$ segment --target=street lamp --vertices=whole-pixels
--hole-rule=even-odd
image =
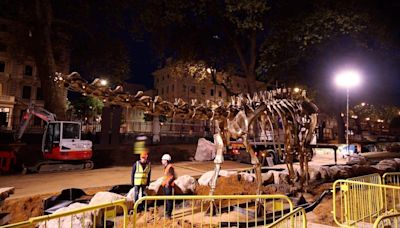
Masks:
[[[348,155],[349,145],[349,88],[351,88],[357,86],[360,82],[360,75],[358,71],[351,69],[347,69],[337,73],[335,77],[335,82],[338,87],[346,88],[346,149]]]

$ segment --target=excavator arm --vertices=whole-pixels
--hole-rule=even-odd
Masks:
[[[15,136],[15,138],[18,142],[21,139],[29,123],[32,116],[36,116],[41,119],[47,123],[51,121],[55,121],[56,119],[56,115],[41,107],[36,107],[32,102],[28,107],[21,120],[19,129]]]

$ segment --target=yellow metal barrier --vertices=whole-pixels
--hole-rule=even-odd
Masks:
[[[362,182],[377,184],[382,184],[382,180],[380,174],[376,173],[372,174],[366,175],[350,178],[346,179],[348,180]]]
[[[287,196],[281,195],[218,195],[210,196],[206,195],[186,196],[147,196],[140,199],[134,204],[133,214],[130,218],[129,226],[138,227],[216,227],[222,226],[227,227],[264,227],[276,221],[280,218],[293,211],[293,204]],[[166,218],[166,213],[165,209],[167,200],[172,201],[173,211],[171,218]],[[143,206],[144,212],[138,212],[139,205]]]
[[[400,172],[387,172],[389,173],[385,173],[382,178],[383,180],[383,184],[399,186],[400,184]]]
[[[42,216],[30,218],[29,220],[0,227],[3,228],[7,228],[30,227],[36,226],[37,227],[47,227],[51,228],[56,227],[99,227],[99,223],[104,227],[110,227],[106,225],[108,220],[112,222],[114,227],[121,227],[125,228],[127,223],[128,211],[126,204],[126,200],[120,200],[109,203],[99,204],[97,205],[89,206],[69,211]],[[122,212],[121,217],[118,217],[119,210],[117,210],[118,206]]]
[[[394,213],[392,214],[384,215],[377,218],[377,219],[375,222],[373,227],[376,228],[380,228],[393,227],[398,228],[400,224],[400,213]]]
[[[400,187],[398,186],[394,186],[371,183],[349,180],[336,180],[333,185],[333,216],[335,221],[338,225],[347,227],[354,226],[358,223],[368,223],[372,224],[379,216],[391,213],[398,212],[400,199],[398,194]]]
[[[291,228],[306,228],[307,226],[306,212],[304,208],[299,207],[290,213],[279,219],[272,224],[266,227],[271,228],[279,228],[281,227],[286,228],[290,227]]]

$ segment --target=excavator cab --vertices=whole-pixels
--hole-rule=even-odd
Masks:
[[[54,160],[86,160],[92,158],[92,142],[88,140],[81,140],[81,125],[79,122],[69,121],[50,121],[47,126],[44,133],[43,137],[42,146],[42,151],[45,159]]]

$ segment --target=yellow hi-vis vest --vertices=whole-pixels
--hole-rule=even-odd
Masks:
[[[136,164],[136,168],[134,176],[134,184],[135,186],[142,185],[146,185],[147,183],[148,174],[149,174],[151,167],[150,169],[150,164],[149,162],[144,170],[143,169],[143,168],[139,161],[137,161]]]

